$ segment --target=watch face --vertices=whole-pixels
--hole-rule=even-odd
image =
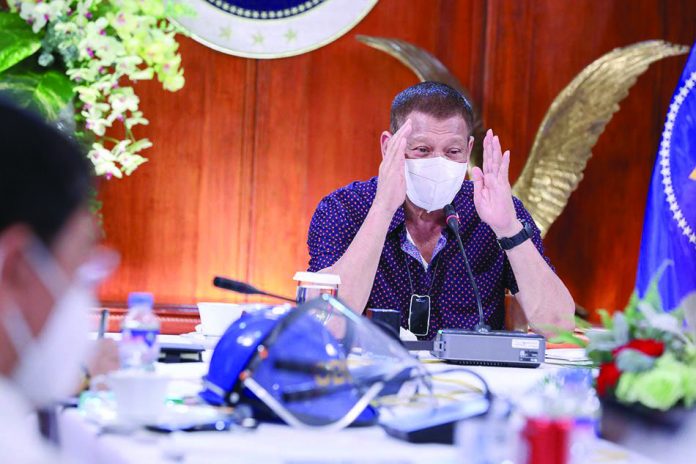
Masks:
[[[205,45],[222,52],[242,57],[266,59],[293,56],[319,48],[339,38],[359,23],[374,6],[378,0],[178,0],[183,4],[191,7],[196,11],[196,15],[177,18],[176,22],[189,31],[192,38]]]

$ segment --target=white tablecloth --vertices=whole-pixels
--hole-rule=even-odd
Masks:
[[[358,463],[443,463],[468,462],[471,451],[458,450],[456,446],[411,444],[391,438],[379,427],[353,428],[337,432],[320,432],[294,429],[281,425],[261,424],[256,431],[205,432],[164,434],[141,431],[131,435],[100,434],[98,427],[87,422],[76,409],[64,411],[61,417],[61,441],[69,453],[78,455],[86,462],[114,463],[168,463],[175,462],[198,463]],[[470,368],[484,377],[496,395],[511,397],[522,394],[558,366],[543,364],[539,369],[528,369],[491,367],[474,367]],[[624,450],[608,442],[600,441],[590,462],[643,464],[654,462]],[[207,371],[204,363],[158,365],[159,370],[179,379],[197,381]],[[453,367],[445,364],[428,363],[428,369],[435,370]]]

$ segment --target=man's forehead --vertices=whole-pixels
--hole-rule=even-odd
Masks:
[[[468,138],[469,130],[467,123],[461,115],[455,115],[443,118],[439,118],[432,115],[419,112],[412,112],[405,119],[411,119],[412,127],[411,138],[423,137],[429,135],[450,135],[454,137]]]

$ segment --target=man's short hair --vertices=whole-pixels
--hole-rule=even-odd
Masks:
[[[15,224],[25,224],[46,244],[50,245],[73,214],[81,207],[86,205],[92,186],[92,169],[84,154],[75,143],[35,115],[21,109],[7,101],[0,99],[0,140],[2,144],[0,151],[0,233]]]
[[[391,106],[390,131],[394,134],[405,121],[407,116],[414,111],[420,112],[434,117],[438,119],[444,119],[459,115],[464,119],[468,127],[470,134],[473,130],[473,113],[471,105],[461,93],[444,83],[425,81],[407,88],[395,96]]]

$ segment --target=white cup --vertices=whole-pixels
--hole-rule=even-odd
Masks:
[[[104,376],[95,377],[92,381],[92,388],[100,384],[105,384],[113,392],[116,402],[118,418],[129,422],[140,423],[154,422],[165,410],[166,404],[167,390],[170,379],[154,372],[135,370],[119,370]]]
[[[337,297],[339,285],[342,283],[339,275],[325,273],[297,272],[292,279],[298,282],[296,300],[298,304],[317,298],[323,294],[328,294],[334,297]]]
[[[252,311],[268,306],[263,304],[237,304],[213,302],[199,302],[197,304],[201,321],[201,333],[204,335],[218,337],[222,336],[229,326],[235,321],[240,318],[243,313],[247,311]]]

